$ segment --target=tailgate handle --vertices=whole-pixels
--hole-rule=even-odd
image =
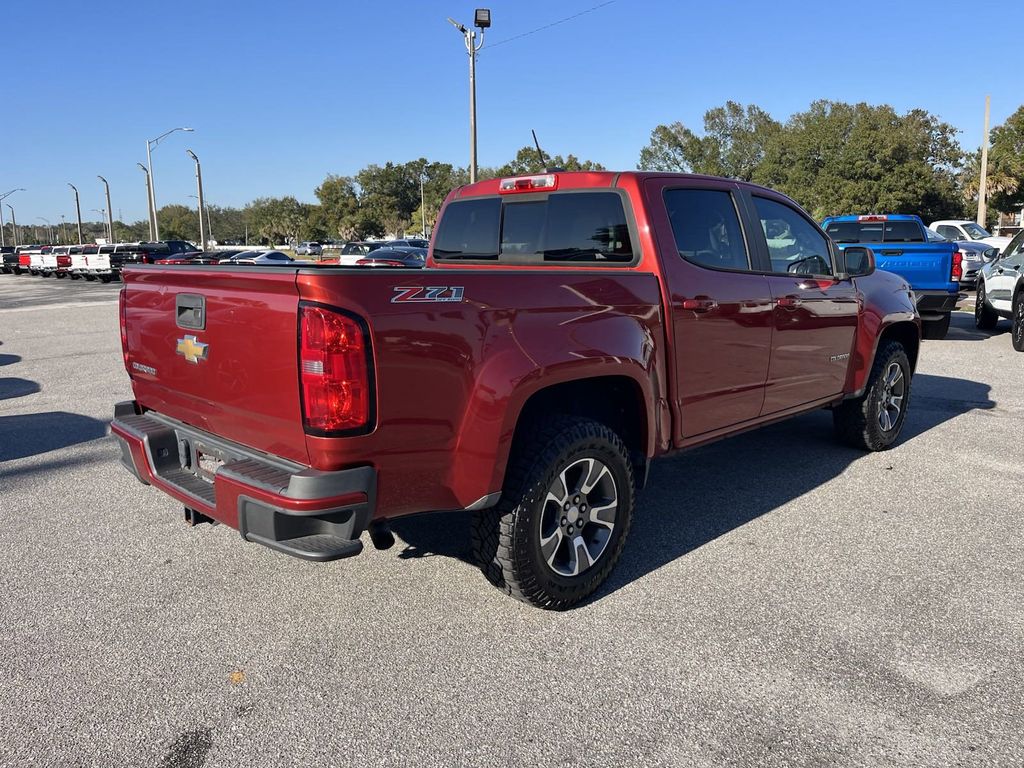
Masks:
[[[183,294],[176,294],[176,322],[177,326],[184,329],[199,330],[205,330],[205,297],[197,294]]]
[[[889,256],[898,256],[903,254],[903,250],[881,250],[881,254]]]

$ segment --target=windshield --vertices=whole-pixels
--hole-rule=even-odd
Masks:
[[[963,229],[967,232],[968,236],[973,239],[982,239],[991,237],[990,233],[980,226],[972,222],[967,222],[962,225]]]
[[[827,224],[826,232],[836,243],[870,243],[893,242],[924,242],[920,228],[916,221],[910,220],[870,220],[868,221],[834,221]]]

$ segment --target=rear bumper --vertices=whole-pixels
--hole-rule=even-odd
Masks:
[[[244,539],[305,560],[326,561],[358,554],[362,549],[360,534],[367,528],[375,507],[377,479],[375,468],[359,467],[331,472],[318,471],[271,455],[260,453],[151,411],[140,413],[135,401],[125,402],[116,405],[110,433],[120,442],[122,464],[144,484],[153,485],[196,512],[237,529]],[[219,463],[212,477],[200,463],[200,455]]]
[[[946,314],[954,311],[958,302],[963,297],[959,292],[919,290],[914,289],[918,311],[921,316]]]

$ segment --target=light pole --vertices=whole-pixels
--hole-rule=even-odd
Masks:
[[[146,175],[147,204],[149,223],[149,241],[155,241],[154,226],[155,219],[153,205],[152,189],[150,172],[146,166],[141,163],[136,163],[139,167]]]
[[[189,127],[178,127],[170,130],[151,140],[147,140],[146,144],[147,154],[147,162],[149,178],[149,189],[150,203],[152,211],[153,238],[154,242],[159,240],[159,232],[156,203],[155,198],[155,181],[151,156],[151,152],[153,147],[157,146],[160,141],[171,134],[178,131],[192,132],[194,130]]]
[[[106,192],[106,202],[108,232],[109,242],[114,242],[114,236],[111,201],[110,194],[109,184],[105,178],[98,175],[97,178],[104,184]]]
[[[78,231],[79,246],[83,244],[82,227],[81,212],[80,207],[79,194],[77,188],[72,184],[68,182],[68,186],[72,188],[75,194]]]
[[[212,226],[208,204],[206,207],[206,236],[210,242],[214,242],[214,237],[212,233]],[[197,195],[190,195],[187,196],[198,201],[199,199]]]
[[[195,162],[198,196],[199,219],[200,229],[200,247],[205,251],[207,247],[206,238],[206,233],[204,229],[203,214],[205,209],[204,204],[202,179],[200,162],[197,156],[190,148],[185,151]]]
[[[106,230],[106,222],[102,221],[106,218],[106,209],[89,209],[93,212],[100,213],[101,221],[104,225]],[[109,230],[107,234],[108,236],[108,242],[110,242],[109,235]]]
[[[7,206],[11,214],[11,219],[13,235],[14,245],[16,248],[19,244],[18,239],[18,233],[15,214],[15,211],[11,205],[7,203]]]
[[[476,44],[476,32],[467,28],[449,17],[448,20],[463,36],[469,58],[470,114],[470,182],[475,184],[477,175],[477,144],[476,121],[476,96],[475,73],[476,56],[484,44],[484,29],[491,27],[491,14],[489,9],[477,8],[474,15],[474,26],[480,29],[480,36],[479,45]]]
[[[44,221],[47,226],[47,235],[49,243],[52,245],[54,240],[53,235],[52,226],[48,219],[44,217],[38,216],[37,219]]]
[[[2,212],[2,205],[0,205],[0,246],[6,245],[5,240],[4,228]],[[0,195],[0,203],[9,196],[19,191],[27,191],[23,188],[17,188]],[[14,238],[16,240],[16,234]],[[17,245],[16,241],[15,245]]]
[[[421,233],[424,238],[426,237],[425,214],[424,182],[423,175],[421,172],[420,177],[421,209]]]
[[[65,217],[62,213],[61,216],[61,234],[60,236],[61,244],[66,244],[67,236],[66,238]]]

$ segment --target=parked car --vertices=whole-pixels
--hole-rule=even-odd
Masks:
[[[69,254],[71,246],[63,245],[59,245],[43,249],[41,256],[41,267],[39,271],[43,277],[54,276],[58,278],[63,278],[67,275],[71,262],[71,258]]]
[[[981,242],[971,241],[958,241],[956,245],[963,258],[963,275],[960,280],[961,287],[974,288],[976,283],[978,273],[984,264],[996,258],[999,253],[999,249]],[[926,234],[929,242],[949,242],[949,240],[932,229],[926,229]]]
[[[978,329],[989,330],[994,328],[1001,317],[1011,319],[1011,344],[1016,351],[1024,352],[1024,232],[1019,232],[1013,238],[999,258],[985,265],[979,274],[975,307],[975,322]]]
[[[295,250],[296,255],[318,255],[322,254],[323,249],[320,243],[313,241],[299,243]]]
[[[31,273],[31,254],[40,250],[41,246],[37,245],[22,245],[15,248],[16,261],[12,262],[12,272],[19,275],[26,272]]]
[[[17,264],[17,254],[14,246],[2,246],[0,249],[0,271],[6,274],[11,274]]]
[[[296,261],[283,252],[274,250],[262,250],[260,251],[244,251],[227,258],[220,259],[218,263],[221,264],[236,265],[240,264],[249,265],[270,265],[268,266],[292,264]]]
[[[905,279],[875,268],[870,247],[837,248],[797,204],[774,191],[737,181],[666,173],[557,173],[478,182],[453,191],[443,205],[426,270],[348,269],[296,263],[275,271],[211,270],[201,283],[185,280],[172,268],[125,269],[120,314],[123,358],[135,399],[116,405],[110,431],[120,441],[123,464],[139,478],[181,502],[191,523],[218,521],[239,530],[243,539],[307,560],[326,561],[359,554],[364,530],[380,549],[394,544],[388,520],[433,509],[471,511],[475,554],[488,578],[515,597],[546,608],[565,609],[585,599],[607,578],[622,550],[651,459],[801,413],[831,407],[838,438],[867,451],[892,447],[904,423],[919,346],[920,320]],[[778,255],[769,251],[767,223],[783,222],[795,241]]]
[[[980,242],[1000,250],[1004,249],[1010,241],[1010,237],[992,235],[985,229],[972,220],[941,220],[931,223],[929,227],[948,239],[955,242],[964,241]]]
[[[25,271],[34,276],[39,276],[43,275],[43,253],[49,251],[50,246],[44,246],[37,245],[29,246],[19,252],[19,263],[23,271]]]
[[[162,264],[193,265],[206,265],[217,264],[238,254],[244,251],[241,249],[219,249],[217,250],[173,255],[169,255],[156,261],[155,263]]]
[[[368,255],[359,259],[356,264],[361,266],[423,268],[425,264],[428,249],[420,247],[394,246],[389,245],[375,250]]]
[[[389,247],[409,247],[425,249],[429,248],[429,241],[421,238],[407,238],[388,241],[386,244]]]
[[[921,319],[923,336],[927,339],[944,339],[948,331],[952,312],[960,298],[960,281],[964,274],[963,255],[954,243],[928,241],[925,226],[918,216],[898,214],[874,214],[826,217],[822,225],[828,235],[842,248],[852,245],[873,245],[878,268],[904,277],[913,289]]]

